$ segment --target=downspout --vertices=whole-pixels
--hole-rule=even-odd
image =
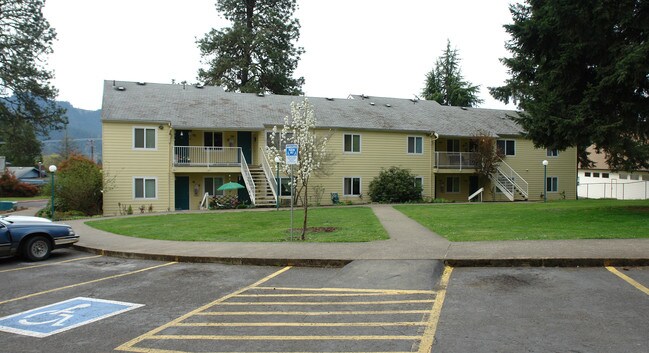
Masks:
[[[169,139],[168,143],[169,147],[168,166],[168,209],[167,211],[170,212],[171,210],[171,181],[173,174],[172,170],[173,152],[172,137],[173,139],[172,133],[173,131],[171,123],[168,123],[169,131]]]
[[[435,191],[436,193],[436,188],[435,184],[436,180],[436,176],[433,172],[433,159],[435,155],[436,150],[435,149],[435,143],[439,136],[435,131],[431,131],[429,135],[431,139],[431,152],[429,167],[429,173],[431,181],[430,182],[430,188],[429,186],[431,198],[434,199],[436,198]]]

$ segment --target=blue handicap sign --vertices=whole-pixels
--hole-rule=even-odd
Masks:
[[[288,144],[287,143],[285,152],[286,156],[286,163],[289,165],[297,164],[298,156],[298,145],[296,144]]]
[[[61,302],[0,318],[0,331],[13,333],[35,337],[45,337],[78,327],[143,306],[143,304],[137,304],[83,297],[78,297]]]

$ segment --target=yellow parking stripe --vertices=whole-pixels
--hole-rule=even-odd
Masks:
[[[369,322],[335,323],[307,323],[299,322],[301,323],[293,322],[289,323],[275,322],[270,322],[248,323],[240,322],[242,323],[180,323],[173,326],[178,327],[373,327],[396,326],[410,327],[426,325],[428,323],[422,322]]]
[[[158,333],[183,321],[186,319],[212,307],[240,294],[265,282],[289,270],[292,266],[288,266],[275,272],[246,287],[240,289],[228,295],[222,297],[179,317],[176,319],[166,324],[152,330],[116,348],[115,350],[138,352],[142,351],[132,347],[136,344],[144,340],[149,339]],[[149,350],[144,350],[145,352],[149,352]]]
[[[30,269],[43,267],[56,265],[64,263],[68,263],[70,262],[83,260],[95,258],[103,256],[104,255],[93,255],[95,256],[90,256],[78,258],[62,261],[56,262],[52,262],[38,265],[34,265],[23,267],[4,270],[0,270],[0,274],[1,273],[16,271]]]
[[[399,304],[433,303],[435,301],[431,299],[430,300],[406,300],[386,301],[346,302],[228,302],[220,304],[223,306],[240,306],[263,305],[293,305],[297,306],[304,305],[314,306],[327,305],[376,305]]]
[[[649,288],[646,287],[641,284],[628,276],[622,273],[614,267],[610,266],[606,266],[607,270],[621,278],[645,294],[649,295]]]
[[[443,304],[445,297],[447,285],[448,285],[453,268],[449,266],[447,266],[444,271],[440,283],[440,289],[437,293],[436,299],[431,310],[428,322],[428,325],[425,330],[420,343],[418,353],[432,353],[432,347]]]
[[[315,312],[242,312],[201,312],[194,314],[200,316],[235,316],[258,315],[290,315],[313,316],[338,315],[370,315],[393,314],[420,314],[429,313],[431,310],[386,310],[384,311],[337,311]]]
[[[277,340],[288,341],[321,340],[418,340],[420,336],[383,336],[375,335],[353,336],[231,336],[209,335],[157,335],[149,338],[149,339],[172,340],[223,340],[227,341],[238,340],[247,341],[254,340],[258,340],[279,341]]]
[[[395,290],[373,289],[342,288],[304,288],[282,287],[257,287],[254,289],[266,290],[289,291],[311,291],[334,292],[346,292],[369,293],[398,294],[435,294],[435,291],[429,290]]]
[[[174,264],[178,262],[170,262],[163,264],[154,266],[142,269],[121,274],[114,275],[93,280],[75,284],[52,289],[19,297],[3,301],[0,301],[0,305],[4,304],[45,294],[63,290],[77,287],[85,285],[99,282],[111,279],[118,278],[135,274]]]

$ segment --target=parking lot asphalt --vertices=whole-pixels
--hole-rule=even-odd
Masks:
[[[183,263],[114,258],[87,254],[73,250],[61,250],[43,263],[24,262],[19,258],[0,260],[0,340],[6,352],[237,352],[549,352],[644,352],[649,345],[648,322],[649,268],[450,268],[435,260],[356,260],[341,268],[312,268],[245,266]],[[79,307],[93,308],[95,301],[136,306],[132,309],[67,329],[66,325],[78,319]],[[26,329],[42,326],[66,330],[40,338],[6,330],[11,315],[18,315],[14,321]],[[96,300],[73,308],[64,306],[71,300]],[[56,311],[45,306],[62,303]]]

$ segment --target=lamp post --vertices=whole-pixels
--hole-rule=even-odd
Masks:
[[[547,168],[548,162],[547,160],[543,160],[542,163],[544,167],[544,202],[547,202]]]
[[[281,160],[279,156],[276,156],[274,159],[276,163],[277,169],[277,188],[276,207],[277,211],[279,208],[279,200],[281,193],[281,181],[279,173],[279,164]]]
[[[58,168],[54,165],[49,165],[49,170],[51,174],[51,187],[52,191],[51,202],[51,220],[54,221],[55,207],[54,202],[55,198],[54,179],[54,175],[57,169]]]

